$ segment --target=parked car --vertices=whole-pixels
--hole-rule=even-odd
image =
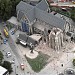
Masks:
[[[7,52],[6,55],[7,57],[11,57],[11,53],[9,52]]]
[[[25,47],[27,47],[27,43],[23,41],[19,41],[21,42],[19,43]]]
[[[4,40],[3,38],[3,42],[5,45],[8,40],[6,37]]]
[[[12,36],[14,33],[14,31],[11,31]]]
[[[9,62],[12,64],[14,64],[16,62],[13,60]]]
[[[73,69],[66,69],[65,71],[66,75],[75,75],[75,73]]]
[[[25,67],[23,63],[21,63],[20,66],[20,67],[23,71]]]

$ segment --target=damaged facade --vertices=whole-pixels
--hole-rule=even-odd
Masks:
[[[62,49],[61,48],[63,45],[64,32],[63,34],[64,31],[66,33],[71,31],[74,32],[75,26],[74,28],[73,22],[74,21],[70,22],[72,20],[65,18],[67,17],[62,16],[57,13],[56,15],[51,14],[51,13],[48,13],[48,10],[50,11],[49,7],[46,1],[47,0],[43,0],[40,2],[35,6],[33,6],[22,1],[16,6],[17,16],[18,21],[22,23],[21,28],[21,30],[27,33],[32,34],[36,34],[34,33],[41,34],[43,41],[45,41],[48,45],[50,47],[56,50]]]
[[[57,28],[53,28],[49,35],[49,47],[50,47],[55,50],[60,50],[63,45],[63,31],[61,29]]]

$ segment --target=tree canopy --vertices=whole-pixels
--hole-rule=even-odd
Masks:
[[[75,22],[75,7],[68,7],[67,6],[66,11],[62,11],[62,8],[60,7],[51,6],[51,4],[50,6],[51,2],[47,1],[51,11],[54,11],[61,14],[66,16],[70,18]]]
[[[16,16],[16,5],[21,1],[19,0],[0,0],[0,19],[5,21],[11,17],[12,16]]]
[[[9,72],[10,74],[12,71],[12,67],[10,62],[6,61],[2,62],[3,58],[4,60],[2,52],[0,50],[0,65],[7,69]]]
[[[72,7],[70,12],[71,14],[72,21],[73,19],[75,22],[75,7]]]
[[[73,66],[75,66],[75,60],[74,58],[72,64],[73,62]]]
[[[10,74],[12,71],[12,67],[10,62],[6,61],[3,62],[3,67],[5,67],[9,72]]]
[[[2,64],[3,56],[2,52],[0,50],[0,66]]]

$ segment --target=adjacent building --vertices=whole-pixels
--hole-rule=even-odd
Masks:
[[[8,73],[7,69],[3,68],[5,67],[0,66],[0,75],[9,75],[9,71]]]
[[[18,40],[21,44],[25,46],[29,46],[31,49],[32,46],[35,47],[37,43],[37,41],[31,37],[25,34],[19,34],[18,39]]]

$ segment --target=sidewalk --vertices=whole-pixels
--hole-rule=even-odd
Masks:
[[[25,75],[27,74],[28,75],[31,71],[31,73],[35,73],[34,72],[31,68],[26,59],[24,55],[29,51],[29,48],[22,47],[22,46],[18,44],[18,46],[15,42],[17,37],[19,33],[20,33],[22,32],[18,31],[13,35],[11,35],[11,29],[9,32],[10,36],[14,42],[15,47],[16,45],[17,51],[18,52],[20,56],[22,61],[21,62],[23,61],[25,65]]]

